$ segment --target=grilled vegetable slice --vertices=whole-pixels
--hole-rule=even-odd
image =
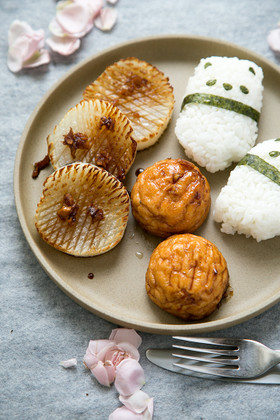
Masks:
[[[55,169],[76,161],[91,163],[104,168],[119,179],[124,179],[134,160],[136,153],[136,143],[132,136],[133,129],[127,117],[117,108],[108,102],[95,99],[96,100],[83,101],[68,111],[61,121],[54,129],[47,139],[48,145],[48,153],[52,164]]]
[[[85,163],[73,163],[57,170],[47,178],[44,184],[43,194],[36,210],[36,227],[42,239],[55,248],[66,253],[77,256],[90,256],[102,254],[110,250],[118,244],[122,238],[125,230],[129,214],[129,195],[123,184],[107,171],[94,165]]]
[[[133,57],[119,60],[119,61],[107,67],[105,71],[91,84],[86,87],[83,95],[84,99],[89,100],[93,98],[97,98],[109,101],[119,108],[128,117],[131,122],[134,132],[133,136],[137,143],[138,150],[144,149],[154,144],[159,138],[167,126],[172,114],[174,105],[174,100],[173,89],[169,82],[168,78],[154,66],[146,62]]]

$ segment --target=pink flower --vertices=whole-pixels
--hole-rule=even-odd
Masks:
[[[44,31],[41,29],[34,31],[26,22],[15,20],[10,26],[8,36],[9,47],[8,54],[8,68],[13,72],[17,72],[24,68],[29,68],[39,66],[50,62],[50,57],[47,50],[43,49],[44,43]]]
[[[145,382],[144,372],[139,363],[139,355],[138,348],[142,341],[141,337],[133,329],[121,328],[115,328],[111,333],[108,339],[90,341],[84,357],[84,364],[88,367],[99,382],[103,385],[108,386],[115,381],[115,388],[120,394],[119,398],[124,406],[118,408],[109,416],[109,420],[151,420],[153,416],[153,398],[151,398],[145,393],[141,389]]]
[[[280,28],[278,28],[271,31],[270,32],[267,38],[268,43],[270,47],[275,53],[280,54]]]
[[[140,356],[137,348],[141,342],[141,338],[134,330],[124,329],[120,332],[118,328],[111,333],[109,340],[92,340],[90,341],[84,357],[84,364],[88,367],[99,382],[103,385],[108,386],[115,380],[116,374],[116,369],[119,364],[126,359],[138,361]]]

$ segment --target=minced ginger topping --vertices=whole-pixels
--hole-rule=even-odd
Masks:
[[[91,204],[88,208],[88,212],[90,215],[92,219],[92,221],[99,221],[104,219],[104,214],[102,209],[95,207],[91,202]]]
[[[67,221],[69,225],[73,225],[76,221],[76,217],[79,207],[75,202],[71,195],[72,194],[67,193],[64,195],[64,199],[63,204],[61,208],[57,213],[61,220],[66,221]]]
[[[108,117],[103,116],[102,118],[101,116],[100,123],[100,129],[102,126],[106,126],[107,129],[113,131],[114,129],[114,120],[110,117],[106,118]]]
[[[135,90],[139,90],[142,87],[146,87],[148,84],[148,80],[136,74],[132,73],[131,74],[126,80],[125,85],[121,88],[120,92],[121,96],[133,95],[131,94],[133,94]]]
[[[57,214],[61,220],[66,221],[67,221],[69,225],[73,225],[76,221],[76,217],[79,207],[75,202],[71,194],[67,192],[64,196],[64,199],[62,207],[58,210]],[[87,214],[89,214],[94,222],[103,220],[104,218],[104,214],[102,209],[97,207],[92,203],[88,206],[87,210]]]
[[[79,149],[90,149],[90,146],[88,140],[88,136],[85,134],[78,132],[74,133],[72,127],[70,127],[68,134],[63,136],[64,138],[63,144],[69,146],[73,159],[75,159],[76,155],[76,150]]]

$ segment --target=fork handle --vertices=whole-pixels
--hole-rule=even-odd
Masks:
[[[269,357],[271,357],[271,361],[273,364],[274,365],[278,364],[279,362],[280,364],[280,350],[272,350],[271,356]]]
[[[275,354],[279,361],[280,363],[280,350],[274,350]]]

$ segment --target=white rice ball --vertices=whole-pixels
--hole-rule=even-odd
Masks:
[[[176,122],[175,133],[187,156],[201,166],[205,167],[210,173],[225,169],[233,162],[238,162],[255,144],[258,133],[258,123],[250,117],[231,110],[199,103],[190,102],[186,104],[181,111]],[[194,75],[189,79],[184,97],[194,94],[208,94],[229,99],[240,102],[260,113],[262,105],[263,85],[262,87],[263,73],[261,68],[251,61],[247,60],[241,60],[236,57],[209,57],[201,60],[195,71]]]
[[[269,239],[280,234],[280,219],[279,215],[280,201],[280,185],[249,165],[237,165],[230,175],[226,186],[222,188],[214,207],[214,218],[216,222],[222,223],[221,227],[221,231],[228,234],[233,234],[236,232],[240,234],[244,234],[248,237],[252,236],[258,241]],[[272,139],[259,144],[252,148],[249,154],[259,157],[269,164],[273,166],[276,172],[278,171],[278,178],[280,181],[280,139]]]

